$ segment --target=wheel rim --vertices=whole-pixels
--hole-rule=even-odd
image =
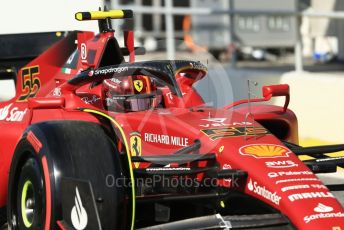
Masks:
[[[33,186],[31,181],[30,180],[26,180],[23,186],[21,197],[21,211],[23,222],[26,228],[30,228],[32,225],[35,212],[35,195]]]

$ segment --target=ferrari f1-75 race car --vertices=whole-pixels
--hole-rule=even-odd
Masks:
[[[124,30],[124,46],[120,47],[111,28],[111,19],[132,19],[133,13],[129,10],[110,10],[76,13],[76,20],[98,20],[100,33],[78,31],[58,34],[59,38],[52,46],[36,56],[27,55],[23,59],[23,49],[31,51],[36,48],[30,42],[35,34],[20,39],[25,46],[11,45],[14,41],[3,43],[3,48],[19,51],[0,58],[2,66],[0,80],[13,79],[16,83],[16,93],[13,98],[0,101],[0,224],[9,229],[158,229],[290,229],[335,230],[344,229],[344,208],[330,191],[342,189],[342,185],[325,186],[315,174],[335,172],[337,165],[344,164],[343,158],[328,158],[322,154],[344,150],[344,145],[310,147],[304,148],[298,145],[297,117],[289,108],[289,85],[263,86],[262,91],[263,97],[240,100],[220,108],[209,106],[194,86],[207,76],[207,68],[200,62],[184,60],[171,60],[135,62],[135,54],[143,54],[144,50],[134,46],[133,30]],[[273,97],[286,97],[284,106],[275,106],[257,102],[269,101]],[[304,154],[313,156],[315,160],[301,161],[297,156]]]

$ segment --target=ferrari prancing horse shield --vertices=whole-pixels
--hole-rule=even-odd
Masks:
[[[135,89],[139,92],[141,92],[143,88],[143,81],[141,80],[134,80],[134,85]]]
[[[132,133],[131,134],[130,141],[130,145],[131,155],[134,156],[141,156],[142,150],[142,146],[140,134],[136,132]],[[137,162],[135,163],[134,164],[137,169],[139,165],[139,162]]]

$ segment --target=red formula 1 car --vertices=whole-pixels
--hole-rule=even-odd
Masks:
[[[199,62],[179,60],[135,62],[135,54],[143,53],[142,49],[134,48],[132,30],[124,31],[125,43],[123,49],[117,44],[109,19],[132,18],[131,10],[114,10],[109,11],[85,12],[75,14],[77,20],[98,20],[100,32],[97,36],[90,32],[70,32],[62,35],[54,45],[28,63],[21,62],[19,55],[8,58],[0,80],[13,78],[16,82],[16,94],[14,98],[0,102],[0,223],[10,229],[208,229],[308,229],[335,230],[344,229],[344,209],[330,191],[342,189],[341,185],[326,186],[317,178],[316,173],[335,172],[337,164],[344,164],[343,158],[325,158],[324,153],[339,151],[344,149],[342,145],[301,148],[298,144],[297,119],[293,112],[288,109],[289,95],[289,85],[263,86],[263,98],[237,101],[222,108],[209,107],[193,86],[207,75],[207,68]],[[267,101],[276,96],[284,96],[287,100],[283,107],[252,104],[258,101]],[[298,157],[301,153],[315,156],[314,160],[301,162]],[[13,72],[13,66],[20,70]],[[31,39],[25,39],[28,45]],[[239,104],[248,104],[238,108]]]

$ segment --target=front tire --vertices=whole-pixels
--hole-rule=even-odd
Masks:
[[[43,170],[41,160],[39,156],[35,151],[31,144],[25,139],[22,139],[17,146],[12,162],[10,173],[7,210],[7,220],[11,230],[26,230],[43,229],[45,210],[44,206],[46,197],[45,192],[45,184],[43,180]]]
[[[64,213],[62,201],[62,181],[69,178],[89,182],[93,191],[95,207],[98,214],[102,229],[123,229],[127,227],[127,221],[130,217],[127,196],[127,187],[109,187],[106,183],[107,176],[111,175],[116,179],[126,178],[119,152],[107,133],[99,124],[77,121],[56,121],[36,124],[28,128],[22,139],[18,144],[12,160],[9,178],[7,216],[10,229],[15,230],[40,229],[47,229],[51,230],[60,229],[58,225],[65,221],[63,219]],[[69,217],[72,210],[66,210]],[[66,194],[74,197],[76,194]]]
[[[42,171],[38,161],[35,157],[30,157],[25,163],[21,169],[18,186],[16,204],[11,204],[17,207],[13,214],[14,215],[19,229],[42,229],[43,217],[43,205],[45,198]]]
[[[6,220],[7,222],[6,213],[6,207],[2,208],[0,208],[0,230],[5,229],[7,230],[7,225]]]

